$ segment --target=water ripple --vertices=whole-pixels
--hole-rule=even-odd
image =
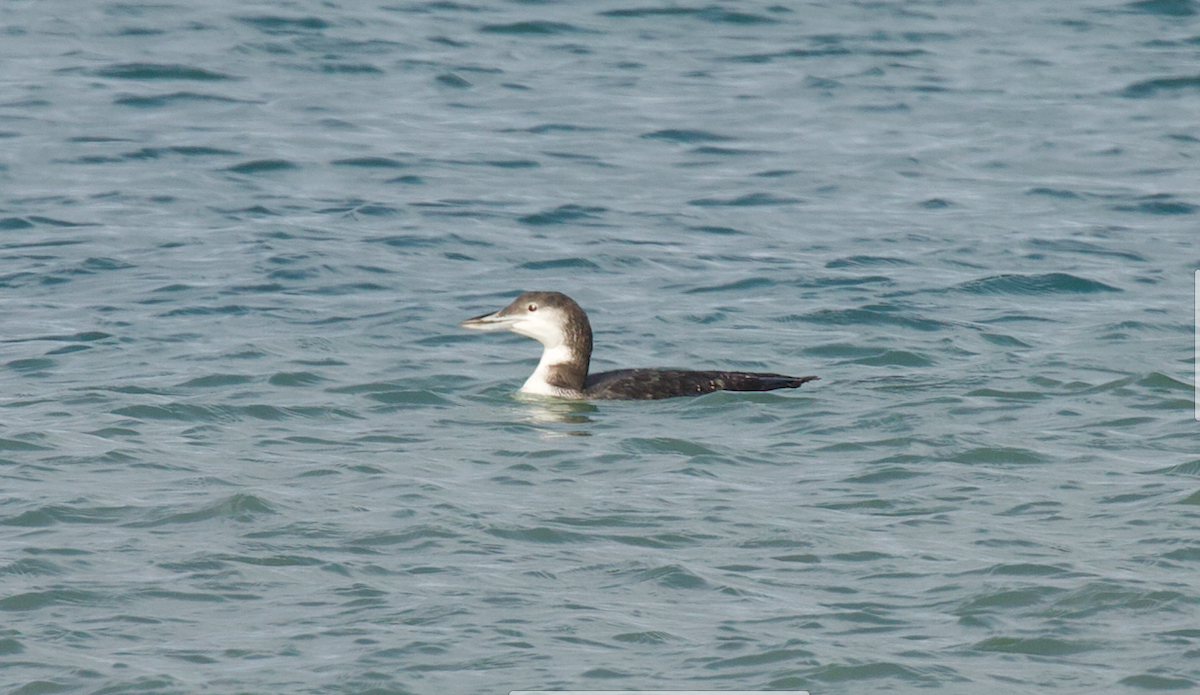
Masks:
[[[600,687],[963,693],[1183,689],[1196,687],[1200,491],[1193,378],[1198,144],[1193,0],[1126,0],[1105,9],[1066,3],[827,3],[814,5],[413,2],[378,5],[63,4],[52,18],[38,2],[5,7],[6,95],[0,104],[0,285],[5,291],[0,452],[5,682],[13,692],[189,692],[193,690],[435,693]],[[537,363],[538,345],[521,336],[460,331],[457,321],[504,305],[523,287],[564,290],[591,313],[598,370],[664,365],[819,374],[816,389],[633,403],[552,403],[513,395]]]

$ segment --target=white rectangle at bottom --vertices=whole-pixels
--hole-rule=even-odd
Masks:
[[[809,695],[809,691],[768,691],[764,690],[752,691],[674,690],[603,691],[595,690],[584,691],[580,690],[530,690],[528,691],[511,691],[509,695]]]

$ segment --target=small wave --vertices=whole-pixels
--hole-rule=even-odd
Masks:
[[[1155,492],[1153,493],[1131,493],[1102,497],[1097,501],[1101,504],[1123,504],[1141,501],[1161,496],[1164,492]],[[1162,556],[1168,559],[1200,559],[1200,551],[1195,551],[1195,549],[1183,549],[1193,553],[1194,556],[1189,558],[1182,558],[1174,554],[1183,551],[1173,551]]]
[[[711,146],[702,146],[690,150],[690,154],[725,156],[734,156],[763,154],[763,151],[740,148],[727,148]]]
[[[687,456],[718,456],[718,453],[698,443],[671,438],[655,438],[651,439],[637,438],[626,439],[623,448],[634,453],[668,453],[681,454]]]
[[[268,515],[277,513],[272,505],[263,499],[251,494],[239,493],[191,511],[152,514],[152,519],[127,523],[125,526],[136,528],[151,527],[173,524],[187,524],[217,519],[227,519],[240,522],[248,522],[262,515]],[[163,510],[174,510],[175,506]]]
[[[504,529],[494,527],[487,530],[488,534],[502,539],[545,544],[560,544],[586,542],[592,540],[592,536],[585,534],[560,531],[545,527]]]
[[[830,46],[821,48],[809,49],[792,49],[780,52],[747,54],[737,56],[733,56],[728,59],[735,62],[760,63],[767,63],[782,58],[818,58],[849,55],[853,52],[849,49],[841,46]]]
[[[875,551],[858,551],[854,552],[833,554],[830,559],[846,562],[870,562],[892,558],[893,556],[888,554]]]
[[[200,68],[182,65],[144,63],[117,64],[96,70],[92,73],[101,77],[136,80],[175,80],[216,81],[238,79],[230,75],[213,72]]]
[[[823,78],[809,75],[805,77],[802,83],[803,88],[829,90],[841,88],[845,85],[836,79],[828,78]]]
[[[720,226],[695,226],[693,227],[689,227],[689,230],[703,232],[703,233],[726,236],[739,235],[743,235],[746,233],[733,228]]]
[[[1064,273],[1049,273],[1051,274],[1031,275],[1008,274],[979,279],[956,285],[953,289],[973,294],[1011,294],[1030,295],[1056,293],[1080,293],[1121,292],[1121,289],[1091,280]]]
[[[887,104],[869,104],[856,107],[856,110],[865,113],[905,113],[909,112],[913,109],[905,103],[901,102]]]
[[[46,358],[29,358],[14,360],[4,364],[4,366],[15,371],[32,375],[41,373],[55,366],[56,362],[54,360]]]
[[[665,632],[657,631],[645,631],[641,632],[622,633],[612,636],[613,641],[630,644],[655,645],[661,645],[673,641],[682,640],[680,638]]]
[[[1057,239],[1053,240],[1033,239],[1028,242],[1030,246],[1046,250],[1116,258],[1145,263],[1148,259],[1140,254],[1132,251],[1114,250],[1106,248],[1098,244],[1076,240]]]
[[[1049,458],[1030,450],[1017,447],[978,447],[952,456],[950,460],[965,464],[1036,464],[1049,462]]]
[[[1057,189],[1046,187],[1036,187],[1026,191],[1026,195],[1033,195],[1044,196],[1062,199],[1079,199],[1083,197],[1076,192],[1065,189]]]
[[[215,603],[225,602],[225,598],[218,594],[206,592],[189,592],[161,589],[144,589],[131,592],[140,597],[192,602]],[[148,689],[152,687],[162,687],[166,684],[156,681],[153,686],[142,685],[137,689]]]
[[[243,556],[226,556],[222,558],[233,562],[244,564],[271,567],[281,567],[310,566],[326,564],[326,561],[311,557],[295,555],[270,555],[265,557]]]
[[[228,97],[184,91],[158,95],[124,95],[116,97],[113,101],[115,104],[137,108],[158,108],[180,102],[204,102],[239,103],[243,100]]]
[[[1001,513],[1001,516],[1049,515],[1055,515],[1061,510],[1063,505],[1057,502],[1043,501],[1039,502],[1032,502],[1017,505]]]
[[[824,310],[788,318],[816,323],[831,325],[893,325],[923,331],[939,331],[948,325],[936,320],[910,316],[894,307],[882,305],[876,305],[856,309]]]
[[[453,73],[443,73],[435,77],[436,82],[444,86],[456,89],[469,89],[474,86],[471,82]]]
[[[390,390],[376,393],[371,393],[366,396],[367,399],[393,406],[405,405],[410,406],[449,406],[454,404],[435,392],[427,390]]]
[[[774,195],[767,193],[753,193],[727,199],[711,198],[702,198],[689,201],[689,205],[701,207],[742,207],[759,206],[782,205],[802,203],[801,199]]]
[[[672,129],[665,129],[643,134],[639,137],[643,139],[651,139],[682,143],[721,142],[734,141],[736,138],[700,130]]]
[[[369,63],[324,62],[314,68],[310,68],[325,74],[346,75],[375,74],[383,75],[385,71]]]
[[[55,576],[64,574],[68,571],[63,567],[47,560],[32,558],[24,558],[10,563],[0,568],[0,575],[23,576]],[[0,647],[0,655],[5,654],[4,650]]]
[[[446,243],[447,238],[440,236],[424,236],[408,234],[402,235],[394,235],[383,237],[375,237],[366,239],[366,243],[380,243],[393,248],[412,249],[433,247]]]
[[[187,316],[211,316],[215,315],[219,316],[242,315],[252,312],[250,308],[242,305],[224,305],[226,306],[214,307],[209,306],[203,307],[191,307],[172,310],[163,315],[164,317]]]
[[[330,164],[337,166],[367,168],[403,168],[410,165],[392,158],[374,156],[376,157],[362,157],[333,160]]]
[[[98,226],[97,223],[85,223],[73,222],[37,215],[30,215],[25,218],[29,223],[59,227],[73,227]],[[19,220],[22,218],[8,218]]]
[[[763,15],[732,11],[716,6],[710,6],[701,8],[673,7],[663,7],[620,9],[601,12],[599,16],[622,18],[670,17],[693,18],[717,24],[752,25],[778,23],[775,19]],[[783,6],[776,6],[772,9],[780,8]]]
[[[0,438],[0,450],[9,451],[48,451],[50,448],[18,440],[4,438]]]
[[[236,20],[267,34],[285,34],[308,33],[323,31],[331,26],[329,22],[316,17],[288,17],[269,15],[261,16],[235,17]]]
[[[713,669],[742,668],[795,660],[799,660],[803,663],[815,656],[813,652],[802,649],[790,648],[786,649],[772,649],[752,654],[712,661],[706,664],[704,668]]]
[[[372,382],[370,383],[359,384],[337,387],[333,387],[326,390],[331,393],[349,394],[372,393],[376,393],[397,390],[401,388],[400,384],[392,382]]]
[[[1156,97],[1162,94],[1177,94],[1185,90],[1200,90],[1200,76],[1157,78],[1133,83],[1122,90],[1121,95],[1127,98],[1134,98],[1138,99]]]
[[[126,160],[158,160],[166,156],[174,154],[186,157],[217,156],[236,156],[240,154],[236,151],[200,146],[174,146],[172,147],[146,147],[135,151],[123,153],[121,157]]]
[[[1178,611],[1181,603],[1193,603],[1192,599],[1181,592],[1167,589],[1148,590],[1137,582],[1131,584],[1110,580],[1091,581],[1077,589],[1056,598],[1053,603],[1040,611],[1042,615],[1055,621],[1089,619],[1103,612],[1115,612],[1120,614],[1134,608],[1155,612],[1174,614]]]
[[[59,523],[76,524],[107,524],[119,522],[135,508],[129,507],[89,507],[65,505],[48,505],[0,521],[0,525],[22,527],[48,527]]]
[[[79,265],[77,269],[71,272],[84,273],[89,273],[128,269],[136,267],[132,264],[117,259],[102,257],[92,257],[87,259]]]
[[[1194,391],[1194,387],[1192,385],[1158,372],[1152,372],[1137,381],[1139,385],[1144,386],[1153,390],[1166,391],[1172,390],[1184,393],[1190,393]]]
[[[1153,674],[1141,674],[1122,678],[1119,682],[1120,684],[1146,690],[1182,690],[1196,688],[1197,682],[1187,678],[1174,678]]]
[[[346,283],[297,290],[298,294],[326,296],[357,295],[368,292],[392,291],[393,288],[375,283],[364,282]]]
[[[980,337],[984,340],[990,343],[1001,347],[1028,348],[1032,346],[1012,336],[1002,334],[984,333],[980,333]]]
[[[462,537],[459,533],[435,526],[429,525],[420,525],[401,532],[381,533],[349,540],[347,544],[353,547],[369,547],[402,545],[414,543],[424,544],[441,540],[456,539]]]
[[[512,128],[502,129],[498,132],[506,133],[511,132],[521,132],[533,134],[540,134],[562,132],[570,133],[575,132],[595,132],[602,131],[602,128],[559,123],[547,123],[527,128],[519,129]]]
[[[182,388],[212,388],[241,385],[253,381],[253,377],[234,374],[217,374],[203,377],[199,377],[191,379],[179,385]]]
[[[1147,471],[1147,473],[1152,474],[1178,475],[1187,476],[1200,477],[1200,459],[1196,459],[1188,462],[1164,468]]]
[[[1134,212],[1158,215],[1173,215],[1194,214],[1198,209],[1196,205],[1175,200],[1168,194],[1156,194],[1140,198],[1133,204],[1113,205],[1114,210],[1125,212]]]
[[[854,267],[902,266],[911,266],[916,265],[912,262],[904,259],[891,257],[868,256],[865,255],[861,256],[851,256],[830,261],[825,264],[826,268],[832,269]]]
[[[12,612],[17,611],[31,611],[54,605],[99,605],[102,601],[103,595],[96,592],[68,589],[54,589],[46,591],[23,593],[0,599],[0,611]]]
[[[838,682],[860,680],[871,680],[885,678],[896,678],[903,681],[918,682],[937,682],[938,679],[932,679],[916,670],[892,662],[873,662],[869,663],[849,665],[831,664],[819,668],[810,673],[813,679],[828,682]]]
[[[1042,656],[1062,656],[1092,651],[1100,647],[1094,643],[1081,641],[1064,640],[1045,637],[1037,638],[994,637],[974,644],[971,648],[976,651],[1009,653]]]
[[[265,284],[243,285],[234,286],[219,292],[222,295],[259,294],[274,294],[282,291],[286,288],[278,283],[267,283]],[[285,279],[300,279],[306,276],[301,276],[301,278],[290,278],[285,275],[280,275],[272,274],[273,277],[281,277]]]
[[[1045,399],[1046,394],[1035,391],[1008,391],[986,388],[984,389],[978,389],[968,392],[965,396],[972,397],[992,398],[1004,400],[1027,401]]]
[[[581,28],[569,23],[546,21],[526,21],[506,24],[493,24],[485,25],[478,30],[482,33],[521,36],[553,36],[580,33],[596,33],[591,30]]]
[[[1041,586],[997,591],[972,598],[954,611],[957,616],[974,616],[994,613],[1005,609],[1018,608],[1039,604],[1056,595],[1062,594],[1065,590],[1058,587]]]
[[[0,231],[14,231],[26,229],[30,229],[34,227],[33,223],[25,219],[17,217],[0,218]]]
[[[353,414],[343,409],[323,407],[283,407],[268,405],[230,406],[213,406],[178,403],[172,403],[164,405],[138,405],[122,407],[112,411],[114,414],[139,420],[197,422],[236,422],[248,419],[274,421],[291,419],[296,417],[322,419],[331,417],[344,418],[356,418]]]
[[[1195,0],[1140,0],[1128,3],[1125,7],[1133,11],[1172,17],[1185,17],[1192,16],[1197,13]]]
[[[870,366],[928,367],[934,364],[931,358],[916,353],[903,350],[886,350],[877,355],[859,358],[852,361],[855,363]]]
[[[528,270],[550,270],[567,268],[572,269],[600,270],[600,266],[590,260],[583,258],[565,258],[545,261],[539,261],[523,263],[518,267]]]
[[[278,159],[265,159],[261,160],[255,160],[232,166],[225,169],[227,171],[240,174],[256,174],[290,170],[300,168],[297,164],[288,160]]]
[[[1013,576],[1028,577],[1032,576],[1043,577],[1058,577],[1069,576],[1073,573],[1062,567],[1037,563],[1019,563],[1015,564],[997,564],[981,570],[971,572],[967,574],[982,574],[1002,576]]]
[[[653,536],[614,535],[608,537],[610,540],[627,545],[645,548],[655,548],[660,549],[677,548],[701,544],[708,538],[702,539],[676,534],[660,534]]]
[[[842,343],[823,345],[804,348],[802,352],[806,355],[829,358],[846,358],[851,359],[874,356],[879,354],[887,348],[864,346],[858,346]]]
[[[605,207],[583,206],[572,204],[566,204],[551,210],[520,217],[517,221],[525,225],[536,226],[560,224],[582,220],[598,219],[599,214],[606,212]]]
[[[787,283],[794,287],[803,288],[850,287],[861,285],[878,283],[895,284],[891,277],[879,275],[849,276],[839,275],[831,277],[819,277],[795,280]]]
[[[541,166],[537,161],[529,159],[514,159],[510,160],[490,160],[485,162],[487,165],[503,169],[515,169],[538,168]]]
[[[708,581],[679,565],[668,565],[639,571],[634,575],[635,581],[643,582],[650,581],[667,588],[682,589],[703,589],[709,587]]]
[[[219,421],[232,422],[237,420],[225,409],[219,408],[175,403],[163,406],[143,405],[126,406],[113,411],[114,414],[141,420],[175,420],[189,422],[208,422]]]
[[[290,387],[301,387],[313,385],[324,381],[323,377],[309,372],[280,372],[271,376],[267,381],[272,385]]]
[[[685,291],[685,294],[696,294],[718,292],[729,292],[756,289],[773,286],[777,283],[767,278],[748,278],[746,279],[721,285],[693,288]]]
[[[780,556],[774,556],[770,559],[780,562],[803,564],[820,564],[821,560],[816,554],[808,553],[801,553],[799,554],[792,554]]]

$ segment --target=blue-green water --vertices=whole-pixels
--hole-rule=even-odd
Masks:
[[[1200,427],[1193,417],[1193,272],[1200,267],[1200,7],[1193,1],[668,4],[606,1],[549,3],[6,3],[0,6],[0,682],[8,693],[504,693],[514,689],[806,689],[815,693],[1139,692],[1200,686]],[[801,390],[637,403],[562,404],[513,397],[541,351],[532,340],[458,330],[457,321],[502,306],[523,289],[563,290],[590,310],[600,369],[659,365],[820,375]]]

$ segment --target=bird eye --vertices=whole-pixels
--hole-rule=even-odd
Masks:
[[[527,308],[529,312],[533,312],[537,310],[538,308],[537,304],[535,303],[530,303]]]

